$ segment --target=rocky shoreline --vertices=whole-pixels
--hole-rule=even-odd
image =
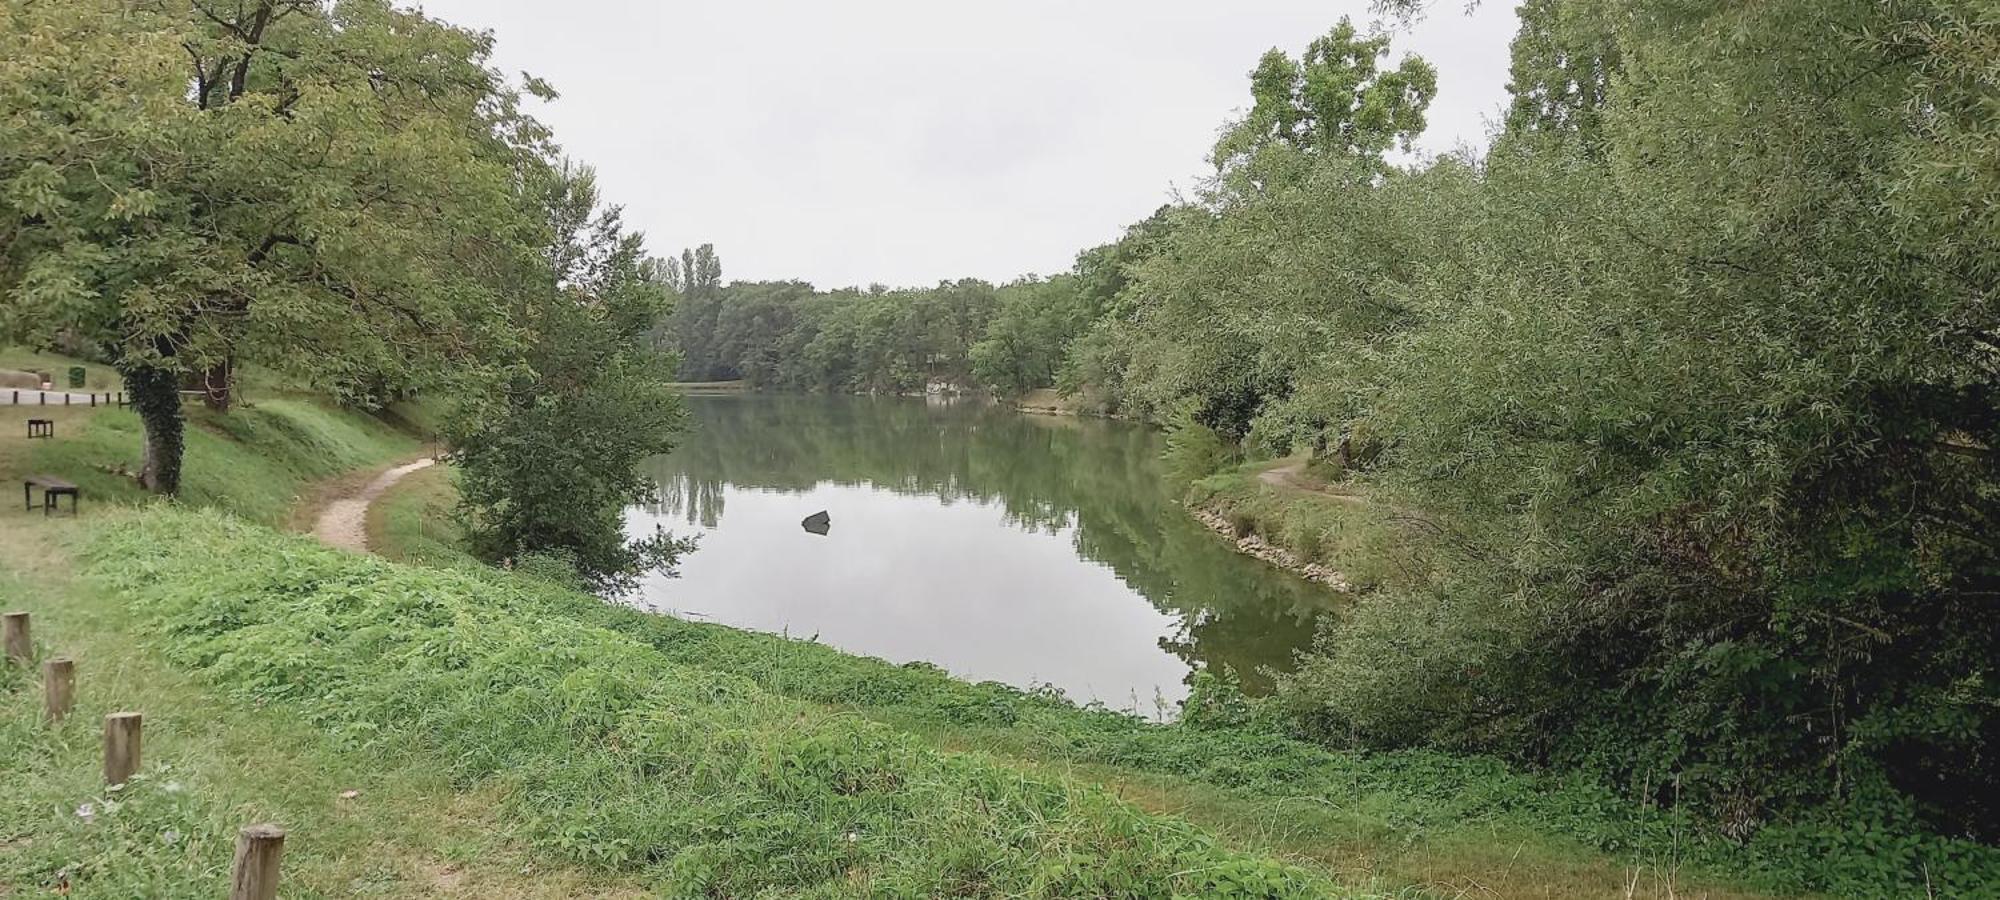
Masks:
[[[1353,587],[1340,572],[1322,564],[1305,562],[1290,550],[1272,543],[1257,534],[1238,536],[1234,527],[1225,516],[1211,509],[1195,507],[1190,510],[1196,519],[1212,530],[1232,541],[1240,552],[1292,572],[1308,580],[1323,584],[1339,592],[1349,592]]]

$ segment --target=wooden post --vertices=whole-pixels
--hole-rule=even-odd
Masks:
[[[4,614],[4,626],[0,626],[0,631],[4,631],[4,642],[5,654],[8,661],[25,665],[32,661],[32,648],[29,612],[9,612]]]
[[[44,664],[45,713],[51,724],[59,722],[66,717],[73,707],[75,679],[75,668],[73,660],[65,657],[56,657]]]
[[[142,714],[134,712],[121,712],[108,715],[105,720],[104,741],[104,774],[107,785],[125,784],[140,767],[142,760]]]
[[[239,833],[234,859],[230,900],[276,900],[285,830],[276,824],[257,824],[243,828]]]

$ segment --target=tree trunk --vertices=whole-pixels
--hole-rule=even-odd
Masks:
[[[143,456],[140,479],[142,485],[155,493],[174,497],[179,492],[182,461],[184,424],[179,397],[179,378],[176,373],[159,368],[145,367],[122,372],[134,408],[141,418],[144,429]]]
[[[228,413],[231,404],[233,381],[233,361],[226,359],[211,366],[203,373],[202,386],[205,404],[212,410],[221,413]]]

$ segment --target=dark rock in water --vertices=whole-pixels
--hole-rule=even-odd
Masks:
[[[822,536],[827,535],[830,529],[830,517],[827,511],[821,511],[805,518],[801,524],[806,531]]]

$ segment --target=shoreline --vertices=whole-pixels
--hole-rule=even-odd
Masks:
[[[1326,565],[1302,561],[1293,551],[1272,543],[1255,532],[1240,536],[1227,517],[1213,509],[1190,505],[1187,510],[1197,521],[1231,542],[1239,553],[1250,556],[1313,582],[1325,585],[1338,593],[1347,594],[1354,592],[1353,586],[1343,573]]]

